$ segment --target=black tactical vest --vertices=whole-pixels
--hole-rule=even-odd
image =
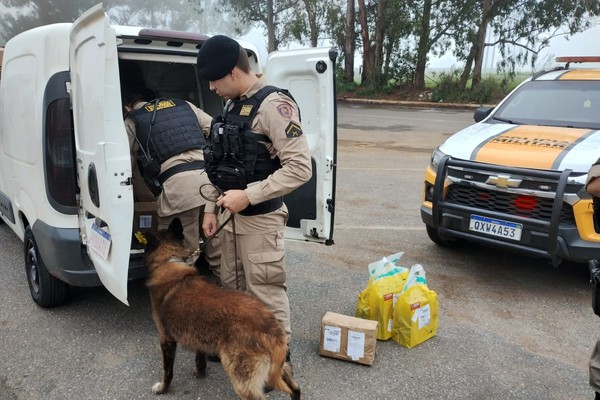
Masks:
[[[169,158],[186,151],[197,149],[203,149],[207,144],[195,114],[185,100],[171,99],[156,99],[129,113],[135,124],[136,132],[136,140],[139,146],[137,158],[142,176],[152,192],[156,195],[160,194],[162,183],[174,174],[192,169],[201,169],[205,165],[201,162],[178,164],[159,175],[160,171],[160,165]]]
[[[211,131],[211,141],[209,147],[205,149],[205,168],[210,181],[223,191],[234,189],[245,189],[249,183],[260,181],[265,179],[281,167],[280,161],[277,157],[271,158],[266,146],[263,142],[270,143],[271,141],[267,136],[249,131],[253,120],[263,100],[270,94],[276,91],[283,92],[293,100],[290,94],[285,90],[270,86],[265,86],[252,96],[244,100],[234,100],[227,103],[223,116],[214,119]],[[251,205],[239,213],[243,215],[255,215],[267,213],[281,207],[283,203],[282,196],[256,205]]]
[[[176,154],[195,149],[202,149],[207,145],[195,114],[185,100],[171,99],[157,99],[128,114],[135,121],[136,135],[140,145],[154,158],[158,158],[160,164]]]

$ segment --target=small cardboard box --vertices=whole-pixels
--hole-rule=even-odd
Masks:
[[[134,210],[133,233],[140,231],[141,232],[153,231],[153,232],[157,231],[158,222],[157,207],[156,202],[138,202],[134,204]]]
[[[339,314],[331,312],[327,312],[322,320],[319,354],[325,356],[372,366],[374,360],[377,337],[377,330],[378,322]]]

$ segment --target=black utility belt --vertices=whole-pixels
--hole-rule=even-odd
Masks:
[[[176,166],[171,167],[162,173],[158,176],[158,180],[161,185],[168,179],[172,176],[178,173],[190,170],[203,169],[205,164],[204,161],[195,161],[191,162],[187,162],[175,165]]]
[[[238,213],[244,216],[251,216],[265,214],[277,210],[283,206],[283,197],[279,197],[273,199],[262,202],[255,205],[251,205],[247,207],[243,210]]]

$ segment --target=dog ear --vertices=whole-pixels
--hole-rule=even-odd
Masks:
[[[145,236],[146,238],[146,251],[148,252],[153,250],[157,248],[159,244],[159,240],[155,233],[151,232],[147,232]]]
[[[180,219],[178,218],[174,218],[171,222],[168,228],[169,232],[171,232],[174,236],[176,238],[182,241],[184,237],[183,232],[183,227]]]

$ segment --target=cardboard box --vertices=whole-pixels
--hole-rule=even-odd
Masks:
[[[325,356],[372,366],[374,360],[377,337],[377,332],[378,322],[339,314],[331,312],[327,312],[322,320],[319,354]]]
[[[135,233],[139,231],[143,233],[149,231],[157,232],[158,221],[157,208],[156,202],[138,202],[134,204],[134,210],[133,233]]]

